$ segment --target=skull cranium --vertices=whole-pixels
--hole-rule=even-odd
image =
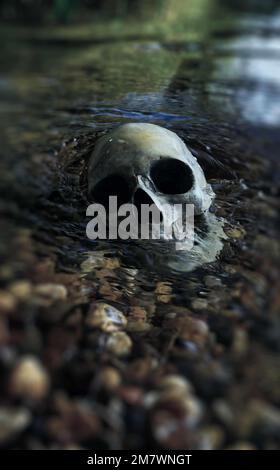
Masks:
[[[208,211],[214,196],[211,186],[207,183],[202,169],[195,158],[188,149],[184,143],[174,132],[153,124],[143,123],[128,123],[120,126],[101,138],[97,143],[90,160],[88,174],[88,186],[89,192],[95,201],[103,203],[109,195],[117,195],[120,203],[134,202],[138,192],[142,191],[151,199],[161,212],[164,218],[170,218],[170,213],[165,209],[172,204],[193,204],[195,215],[202,214]],[[171,224],[175,220],[170,220]]]

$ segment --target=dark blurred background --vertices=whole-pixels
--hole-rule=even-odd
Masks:
[[[168,4],[174,3],[167,0],[63,0],[0,0],[0,16],[1,20],[17,23],[28,23],[34,25],[58,23],[68,23],[88,21],[90,15],[93,19],[97,15],[101,15],[107,17],[122,17],[139,15],[146,16],[152,13],[157,14],[163,9],[168,8]],[[220,0],[221,7],[225,3],[233,9],[241,11],[254,11],[263,12],[270,11],[273,6],[279,5],[278,0],[249,0],[245,1],[239,0],[228,0],[226,1]],[[183,2],[177,2],[178,5]]]

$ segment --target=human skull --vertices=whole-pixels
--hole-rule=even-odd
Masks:
[[[97,143],[90,159],[88,173],[88,185],[89,193],[94,201],[104,204],[109,195],[117,195],[119,203],[135,202],[140,191],[155,204],[162,214],[163,218],[168,218],[171,225],[176,219],[176,214],[171,215],[168,207],[175,204],[194,204],[194,215],[202,214],[208,211],[214,196],[211,186],[207,183],[202,169],[195,158],[188,149],[184,143],[174,132],[153,124],[141,123],[128,123],[120,126],[101,138]]]

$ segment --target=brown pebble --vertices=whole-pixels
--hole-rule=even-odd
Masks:
[[[45,283],[47,284],[39,284],[35,286],[34,291],[34,296],[35,296],[34,300],[36,304],[47,307],[53,304],[53,303],[66,300],[67,296],[67,290],[65,286],[60,284]]]
[[[127,331],[135,332],[139,332],[139,333],[147,331],[151,329],[151,325],[148,322],[148,316],[146,311],[143,307],[139,306],[132,306],[130,309],[128,319]]]
[[[49,387],[49,377],[45,369],[41,363],[37,358],[30,356],[25,356],[20,359],[11,373],[9,384],[9,389],[11,394],[24,399],[39,400],[43,398],[47,394]]]
[[[187,426],[193,426],[197,424],[200,420],[202,416],[203,408],[201,402],[192,394],[186,389],[185,393],[172,393],[172,388],[170,395],[166,394],[164,390],[156,393],[155,398],[155,403],[154,407],[162,409],[169,409],[172,413],[179,414],[185,417],[185,422]]]
[[[9,314],[15,310],[17,302],[15,297],[12,293],[1,290],[0,293],[0,313],[5,314]]]
[[[126,326],[127,322],[126,318],[121,311],[110,305],[105,303],[98,303],[90,310],[86,317],[85,322],[86,326],[93,328],[98,328],[107,333],[117,331]]]
[[[0,408],[0,443],[3,444],[13,438],[19,433],[23,431],[29,424],[31,420],[31,415],[29,411],[25,408],[6,407],[2,406]]]
[[[94,255],[90,255],[81,263],[80,267],[82,272],[87,273],[94,271],[96,269],[103,267],[104,261],[104,255],[102,254],[95,253]]]
[[[32,290],[32,286],[30,282],[26,280],[18,280],[20,281],[16,281],[9,286],[9,290],[13,296],[14,295],[19,301],[25,301],[29,299],[31,295]]]
[[[243,227],[239,226],[231,226],[229,227],[225,227],[224,230],[226,234],[227,235],[232,238],[244,238],[246,234],[246,230]]]
[[[122,297],[122,291],[118,289],[113,287],[110,282],[109,282],[104,279],[102,279],[102,283],[99,288],[99,294],[104,298],[108,299],[113,302],[119,301]]]
[[[94,255],[91,255],[85,260],[81,263],[81,268],[82,272],[87,272],[85,273],[91,272],[98,268],[103,268],[111,270],[115,269],[120,267],[120,262],[118,258],[105,258],[103,253],[94,253]]]
[[[158,386],[161,390],[166,392],[169,391],[174,391],[180,395],[183,394],[188,394],[192,392],[192,387],[190,383],[183,377],[178,375],[167,375],[161,379],[158,385]]]
[[[120,331],[112,333],[108,338],[107,343],[107,350],[113,354],[120,357],[127,355],[131,352],[132,346],[132,342],[130,338],[125,332]]]
[[[207,323],[203,320],[192,317],[187,317],[184,322],[182,329],[180,333],[180,337],[187,341],[191,341],[201,346],[205,345],[208,339],[209,335],[209,331]]]
[[[104,389],[106,391],[112,392],[118,388],[121,382],[121,377],[119,373],[116,368],[110,367],[106,367],[100,371],[95,378],[93,382],[93,388],[97,387],[98,388]]]
[[[156,285],[155,293],[157,296],[157,300],[160,302],[164,303],[168,303],[171,301],[172,297],[172,286],[167,282],[158,282]]]
[[[155,293],[161,295],[170,295],[172,292],[172,286],[167,282],[163,282],[159,281],[161,282],[157,282],[156,286]]]
[[[120,267],[120,262],[118,258],[105,258],[104,263],[104,268],[107,269],[111,270],[116,269]]]
[[[129,314],[129,318],[131,317],[135,320],[142,321],[146,321],[147,319],[147,313],[145,309],[143,307],[139,306],[132,306],[130,309]]]
[[[196,441],[197,437],[194,431],[195,426],[200,422],[202,415],[202,408],[200,402],[195,398],[191,396],[184,397],[177,397],[173,399],[159,401],[157,400],[151,412],[151,430],[155,440],[166,448],[172,449],[193,448],[197,447]]]

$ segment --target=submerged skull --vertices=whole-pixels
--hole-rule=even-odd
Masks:
[[[93,152],[89,163],[88,178],[89,192],[94,201],[105,204],[110,195],[116,195],[120,204],[131,202],[135,203],[140,194],[140,198],[143,202],[143,196],[152,201],[162,213],[163,218],[171,218],[167,208],[175,204],[193,204],[195,216],[208,211],[214,196],[211,186],[207,183],[202,169],[195,158],[188,149],[184,143],[174,132],[153,124],[139,123],[130,123],[121,126],[106,135],[99,140]],[[169,220],[171,224],[175,220]]]

